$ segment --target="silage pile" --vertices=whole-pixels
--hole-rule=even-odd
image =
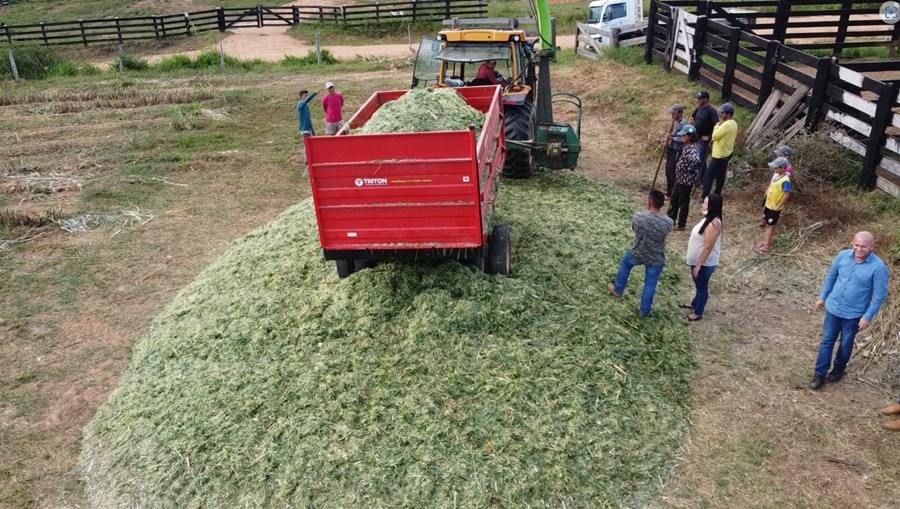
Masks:
[[[497,219],[510,224],[513,235],[514,277],[489,276],[456,262],[382,265],[339,281],[332,264],[322,261],[311,203],[307,200],[239,241],[177,296],[136,344],[130,366],[117,388],[86,429],[81,459],[90,500],[96,508],[285,507],[349,508],[620,507],[645,500],[668,474],[675,449],[686,430],[691,365],[688,339],[675,308],[676,261],[663,273],[654,315],[642,321],[636,316],[642,272],[636,270],[628,296],[620,301],[609,297],[605,289],[630,238],[631,206],[604,186],[570,174],[557,174],[502,186]]]
[[[413,89],[398,98],[383,105],[375,112],[367,123],[354,133],[363,134],[446,131],[462,130],[473,124],[476,128],[476,139],[483,124],[485,115],[469,105],[451,88],[442,88],[440,89]]]

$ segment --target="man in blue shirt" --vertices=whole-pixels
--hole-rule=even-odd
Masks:
[[[302,139],[314,135],[314,129],[312,124],[311,115],[308,104],[318,93],[314,91],[310,95],[307,90],[301,90],[298,95],[298,102],[296,107],[299,123],[299,129],[301,137],[301,153],[303,157],[303,161],[306,162],[305,145]]]
[[[867,329],[887,297],[888,279],[888,269],[881,259],[872,253],[875,241],[870,232],[859,232],[854,237],[851,249],[842,251],[835,257],[813,309],[819,310],[824,306],[826,310],[821,341],[813,379],[809,386],[812,390],[819,390],[826,382],[838,382],[843,376],[851,356],[857,331]],[[832,353],[839,334],[841,339],[832,368]]]

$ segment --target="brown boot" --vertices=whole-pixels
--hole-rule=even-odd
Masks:
[[[900,420],[893,420],[885,424],[886,428],[893,431],[900,431]]]
[[[888,406],[881,409],[881,413],[885,415],[900,415],[900,404],[894,404],[889,406]]]

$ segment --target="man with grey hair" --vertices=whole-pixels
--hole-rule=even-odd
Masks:
[[[822,336],[815,368],[814,377],[809,386],[812,390],[818,390],[827,382],[837,382],[841,380],[851,356],[857,332],[868,327],[887,297],[888,279],[888,269],[881,259],[873,253],[875,239],[871,233],[862,230],[854,236],[851,248],[837,254],[825,279],[821,293],[813,306],[814,310],[826,309]],[[841,339],[832,365],[832,354],[839,335]]]

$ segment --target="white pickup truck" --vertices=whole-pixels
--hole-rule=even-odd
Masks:
[[[639,0],[594,0],[589,3],[588,18],[588,26],[606,31],[614,28],[629,27],[645,21],[643,14],[643,2]],[[643,28],[635,26],[633,30],[624,31],[620,35],[621,40],[637,37],[643,34]],[[593,38],[603,44],[609,44],[608,37],[597,34],[592,34]]]

